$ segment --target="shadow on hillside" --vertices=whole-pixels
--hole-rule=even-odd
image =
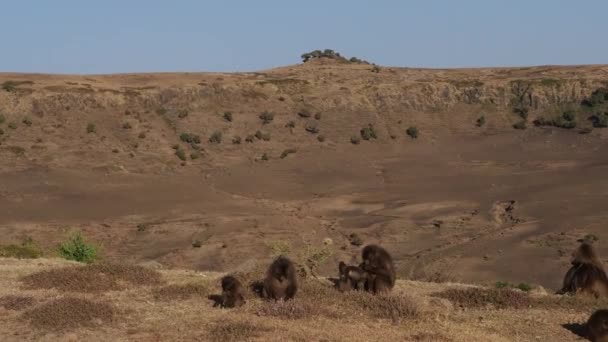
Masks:
[[[561,326],[578,336],[582,338],[587,339],[587,332],[586,325],[582,324],[574,323],[570,323],[568,324],[564,324]]]

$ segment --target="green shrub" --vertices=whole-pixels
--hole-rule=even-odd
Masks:
[[[190,154],[190,158],[193,160],[199,159],[200,157],[200,152],[196,151]]]
[[[97,247],[91,244],[87,243],[80,232],[76,232],[70,236],[66,242],[62,243],[59,247],[59,252],[60,256],[68,260],[72,260],[87,263],[91,263],[96,260],[98,256],[98,252]]]
[[[29,127],[32,126],[33,123],[31,119],[27,117],[25,117],[24,119],[23,117],[22,123]]]
[[[507,282],[498,281],[497,283],[496,281],[495,287],[499,289],[504,288],[511,287],[511,284]]]
[[[185,161],[187,160],[186,153],[183,149],[179,148],[177,150],[176,148],[175,154],[180,160]]]
[[[412,126],[406,130],[406,134],[412,138],[413,139],[417,139],[419,135],[419,132],[417,128],[418,127]]]
[[[476,125],[477,127],[481,127],[485,124],[486,120],[485,121],[485,116],[482,115],[482,116],[477,119],[476,121]]]
[[[521,283],[517,285],[515,288],[519,289],[525,292],[529,292],[532,288],[533,287],[529,284],[525,283]]]
[[[594,107],[597,106],[605,104],[603,103],[608,103],[608,88],[597,88],[590,96],[583,100],[582,105],[590,107]]]
[[[528,117],[529,113],[529,109],[526,107],[522,105],[521,105],[514,108],[514,112],[520,116],[523,120],[526,120]]]
[[[537,119],[532,123],[537,126],[551,126],[568,129],[576,128],[575,114],[570,111],[566,111],[562,115],[550,120],[545,119],[541,117]]]
[[[293,148],[290,148],[283,151],[280,157],[282,159],[286,158],[289,154],[293,154],[297,152],[297,149]]]
[[[523,120],[518,122],[513,125],[513,128],[520,130],[523,130],[527,128],[526,122]]]
[[[215,131],[211,136],[209,139],[209,142],[215,144],[220,144],[222,141],[222,136],[223,138],[222,132],[218,131]]]
[[[232,143],[235,144],[241,144],[241,137],[239,136],[234,136],[232,139]]]
[[[233,116],[231,112],[224,112],[223,115],[224,120],[228,122],[232,122],[233,120]]]
[[[186,110],[182,110],[178,112],[178,117],[179,119],[183,119],[187,117],[189,114],[190,113]]]
[[[566,111],[562,114],[562,118],[567,121],[574,121],[576,118],[576,114],[572,111]]]
[[[130,123],[128,122],[127,122],[123,124],[122,128],[125,129],[132,129],[132,127]]]
[[[94,133],[96,132],[96,128],[95,124],[91,123],[89,123],[86,128],[87,133],[92,134],[90,133]]]
[[[367,140],[373,139],[377,139],[377,135],[374,128],[372,124],[369,124],[368,127],[365,127],[360,130],[360,134],[362,139]]]
[[[259,116],[260,119],[262,120],[263,124],[267,124],[271,123],[274,119],[274,114],[267,111],[263,111]]]
[[[0,114],[0,124],[4,124],[4,123],[6,120],[5,116],[2,114]]]
[[[8,125],[9,128],[15,130],[13,129],[17,129],[17,124],[14,122],[10,122]]]
[[[2,84],[2,89],[6,91],[7,92],[14,92],[16,89],[17,83],[13,81],[7,81]]]
[[[350,140],[352,144],[356,145],[360,144],[361,140],[358,136],[351,136]]]
[[[180,136],[180,140],[187,143],[192,144],[200,144],[201,142],[200,136],[198,135],[193,134],[189,133],[182,133]]]

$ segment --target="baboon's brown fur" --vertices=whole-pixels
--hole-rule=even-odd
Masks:
[[[593,342],[608,342],[608,310],[604,309],[595,311],[590,317],[587,323],[587,328],[588,338]]]
[[[341,261],[339,264],[339,274],[340,276],[337,283],[337,287],[339,291],[343,292],[351,290],[365,290],[365,285],[368,279],[368,273],[359,267],[347,265]]]
[[[229,275],[221,279],[222,292],[221,301],[221,306],[228,308],[240,307],[245,303],[244,294],[244,289],[242,285],[238,279],[233,276]]]
[[[571,267],[565,275],[562,289],[557,293],[562,294],[568,293],[573,294],[584,293],[591,294],[597,297],[608,295],[608,278],[601,262],[598,256],[590,242],[584,241],[572,254]]]
[[[366,290],[373,293],[388,292],[394,287],[396,279],[396,274],[392,258],[388,252],[382,247],[375,245],[367,245],[362,252],[362,258],[363,262],[360,266],[364,271],[368,273],[368,278],[366,284]]]
[[[298,289],[298,284],[297,280],[296,269],[292,261],[283,256],[279,256],[269,267],[264,281],[263,294],[263,298],[279,300],[280,299],[288,300],[294,297]]]

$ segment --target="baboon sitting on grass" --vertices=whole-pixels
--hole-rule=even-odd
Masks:
[[[375,245],[367,245],[362,252],[362,259],[363,261],[359,267],[369,274],[366,283],[366,290],[373,293],[388,292],[394,287],[396,279],[396,274],[392,258],[388,252],[382,247]]]
[[[584,293],[591,294],[597,297],[608,295],[608,278],[596,252],[590,241],[583,241],[579,247],[573,252],[572,256],[571,267],[565,275],[562,288],[557,294],[575,294]]]
[[[280,299],[286,300],[294,298],[298,288],[296,269],[292,261],[283,256],[280,256],[269,266],[264,283],[262,294],[264,298],[277,300]]]
[[[604,309],[595,311],[590,317],[587,323],[587,337],[593,342],[608,342],[608,310]]]
[[[238,279],[233,276],[229,275],[221,279],[222,295],[213,295],[209,296],[209,299],[215,300],[214,307],[233,308],[242,306],[245,302],[244,293],[244,289],[242,285]]]

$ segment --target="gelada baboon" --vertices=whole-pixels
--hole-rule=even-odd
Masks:
[[[337,287],[339,291],[343,292],[351,290],[365,290],[365,284],[368,279],[368,273],[359,267],[355,266],[350,266],[341,261],[339,264],[339,274],[340,276],[337,283]]]
[[[369,274],[366,283],[366,290],[373,293],[386,292],[390,291],[395,286],[396,274],[392,258],[388,252],[382,247],[375,245],[367,245],[362,252],[362,259],[363,261],[359,267]]]
[[[565,275],[562,288],[557,294],[573,294],[584,293],[591,294],[597,297],[608,295],[608,278],[601,263],[590,241],[583,241],[579,247],[572,253],[571,267]]]
[[[608,342],[608,310],[604,309],[595,311],[590,317],[587,323],[587,330],[588,338],[593,342]]]
[[[221,306],[228,308],[240,307],[245,303],[244,292],[245,292],[243,287],[239,280],[234,277],[229,275],[224,277],[221,279],[222,295],[222,302]]]
[[[264,298],[277,300],[281,299],[285,300],[292,299],[296,294],[298,287],[296,271],[295,267],[292,261],[283,256],[279,256],[269,267],[264,281],[263,294],[262,292]]]

